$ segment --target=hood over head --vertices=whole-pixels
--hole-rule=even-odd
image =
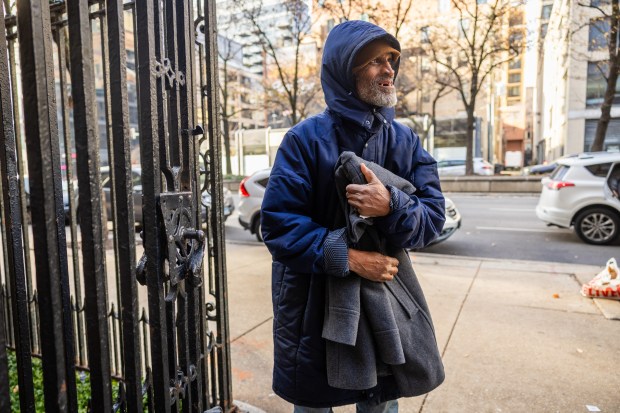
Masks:
[[[329,108],[340,115],[354,121],[362,126],[366,126],[365,121],[372,117],[372,105],[360,100],[357,95],[353,68],[366,56],[360,55],[360,59],[355,59],[367,45],[378,40],[383,40],[389,47],[400,53],[401,49],[400,44],[396,38],[380,27],[368,22],[357,20],[342,23],[334,27],[329,34],[324,46],[321,71],[321,80],[326,102]],[[384,117],[391,121],[394,117],[394,108],[381,108],[380,111]],[[399,66],[400,60],[397,60],[393,67],[396,76]]]

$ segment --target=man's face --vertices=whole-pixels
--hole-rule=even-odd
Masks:
[[[397,99],[396,92],[393,81],[395,72],[392,67],[394,62],[392,53],[387,53],[377,57],[354,71],[356,82],[357,94],[361,100],[372,105],[380,107],[392,107],[396,105]]]

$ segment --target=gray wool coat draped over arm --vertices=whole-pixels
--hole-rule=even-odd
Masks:
[[[328,381],[331,386],[344,389],[361,390],[376,386],[378,376],[393,374],[403,397],[409,397],[425,393],[437,387],[444,380],[444,371],[427,305],[407,252],[403,249],[391,246],[388,241],[374,225],[373,219],[361,217],[346,201],[346,187],[349,183],[362,184],[367,183],[360,169],[362,163],[372,170],[384,185],[394,187],[410,195],[415,192],[415,188],[410,182],[371,162],[366,161],[351,152],[343,152],[336,165],[335,180],[347,231],[348,244],[353,248],[377,252],[394,257],[399,261],[398,272],[393,281],[382,283],[370,281],[352,273],[345,277],[327,277],[325,317],[322,336],[327,340],[326,345]]]

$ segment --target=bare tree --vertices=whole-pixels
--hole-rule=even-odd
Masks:
[[[601,105],[601,115],[597,125],[593,142],[590,149],[592,151],[602,151],[608,127],[611,117],[611,110],[616,94],[616,90],[618,79],[620,72],[620,49],[619,45],[620,21],[620,9],[619,0],[610,0],[607,5],[592,1],[588,3],[579,2],[580,6],[596,10],[600,14],[598,19],[594,23],[594,27],[591,28],[594,32],[599,31],[597,38],[601,40],[602,45],[593,45],[596,46],[606,46],[608,55],[606,59],[597,61],[597,67],[606,83],[605,91]]]
[[[283,20],[277,22],[278,35],[274,36],[270,26],[276,24],[268,14],[274,12],[263,7],[263,2],[246,0],[241,7],[244,11],[244,17],[253,29],[257,37],[267,59],[267,70],[272,69],[277,82],[273,80],[271,89],[279,92],[272,95],[271,103],[281,107],[283,101],[286,109],[281,111],[286,114],[290,123],[294,125],[304,118],[307,114],[304,109],[310,105],[305,100],[308,90],[304,87],[306,83],[317,82],[319,78],[315,59],[308,60],[304,55],[304,46],[309,44],[311,24],[311,16],[306,3],[302,0],[285,0],[277,6],[283,8],[287,16],[285,25]],[[307,75],[302,81],[302,74],[305,69],[311,69],[314,63],[315,72]],[[279,94],[284,99],[272,99]],[[266,78],[270,78],[269,74]]]
[[[438,22],[430,28],[427,46],[438,68],[437,83],[457,92],[464,106],[467,118],[466,139],[466,175],[473,175],[473,144],[475,128],[475,112],[478,95],[493,72],[520,54],[524,47],[524,32],[517,30],[512,30],[508,19],[518,11],[513,0],[492,0],[486,3],[472,0],[451,0],[459,18],[456,28],[451,18],[446,25]]]
[[[315,64],[311,63],[302,67],[297,74],[298,92],[296,101],[296,105],[298,116],[298,121],[304,119],[313,113],[318,112],[320,109],[318,98],[322,91],[320,81],[318,74],[318,69]],[[284,73],[286,77],[291,79],[295,77],[294,72],[294,66],[290,65],[284,65],[279,68],[277,72],[268,73],[265,77],[263,85],[265,93],[265,98],[266,106],[272,110],[274,114],[277,112],[288,118],[292,125],[294,124],[291,116],[291,109],[287,92],[280,78],[280,70]]]
[[[425,140],[428,138],[431,127],[436,126],[436,109],[439,99],[449,94],[451,89],[446,86],[446,82],[439,82],[441,75],[437,72],[437,68],[418,68],[407,71],[405,76],[399,76],[399,81],[397,90],[398,96],[398,115],[411,120],[416,127],[416,131],[421,131],[421,138]],[[423,96],[427,96],[430,103],[430,111],[424,111]],[[407,96],[415,92],[420,98],[416,97],[413,102]],[[428,118],[426,122],[421,123],[420,118],[424,118],[426,115]],[[418,56],[421,60],[424,56]]]
[[[323,13],[332,17],[340,21],[359,19],[365,19],[384,28],[398,38],[403,28],[410,18],[409,14],[413,4],[413,0],[398,0],[391,2],[379,2],[368,0],[315,0],[315,8]]]
[[[226,163],[226,175],[232,175],[231,152],[230,138],[231,130],[231,120],[241,112],[242,108],[235,105],[233,93],[234,86],[236,85],[236,73],[230,70],[229,64],[241,50],[241,45],[238,45],[230,39],[222,37],[218,48],[218,55],[220,62],[220,69],[218,85],[220,93],[221,99],[219,100],[220,112],[222,123],[222,133]]]

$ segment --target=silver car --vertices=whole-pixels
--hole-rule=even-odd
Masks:
[[[271,169],[264,169],[258,171],[242,180],[239,187],[239,194],[240,198],[239,207],[239,222],[242,227],[248,230],[255,235],[258,241],[263,241],[261,232],[260,219],[260,211]],[[442,233],[434,240],[432,244],[436,244],[446,240],[456,232],[461,227],[461,216],[453,201],[447,198],[445,199],[446,219]]]
[[[465,175],[465,159],[445,159],[437,161],[438,172],[439,176],[461,176]],[[482,158],[473,158],[473,166],[475,175],[489,176],[494,175],[494,166]]]
[[[239,187],[239,194],[240,198],[239,205],[239,222],[242,227],[255,235],[258,241],[263,242],[262,237],[260,219],[260,211],[262,202],[268,181],[271,169],[264,169],[258,171],[242,180]]]
[[[132,174],[134,213],[135,220],[138,226],[142,221],[142,195],[141,172],[141,167],[133,165],[131,170]],[[102,187],[106,202],[107,218],[112,221],[111,181],[109,171],[109,167],[102,167],[101,171]],[[234,204],[232,194],[226,187],[223,191],[224,197],[224,217],[225,221],[231,215],[234,210]],[[211,197],[209,193],[203,191],[202,196],[202,219],[206,220],[206,208],[211,207]]]

